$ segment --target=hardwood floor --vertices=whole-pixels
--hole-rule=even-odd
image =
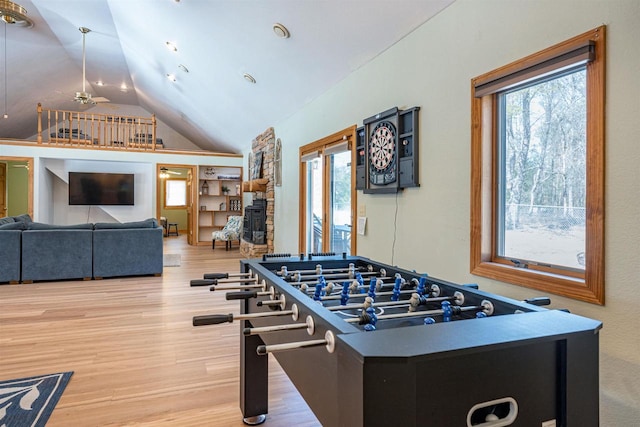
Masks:
[[[163,276],[108,279],[97,281],[66,281],[0,286],[0,379],[10,379],[64,371],[75,371],[47,426],[243,426],[239,403],[239,327],[238,323],[194,328],[191,324],[192,317],[199,314],[239,312],[238,302],[224,300],[224,293],[210,292],[207,287],[191,288],[188,280],[201,277],[204,272],[238,271],[239,251],[212,250],[210,246],[188,246],[184,236],[165,238],[165,253],[181,253],[181,267],[165,267]],[[320,426],[319,422],[273,358],[270,358],[269,412],[265,426]]]

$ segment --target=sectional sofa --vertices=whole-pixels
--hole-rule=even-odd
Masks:
[[[100,279],[109,277],[143,275],[161,275],[163,266],[163,230],[153,218],[142,221],[123,223],[104,223],[68,225],[54,225],[32,222],[28,215],[17,217],[0,218],[0,283],[8,283],[76,279]]]

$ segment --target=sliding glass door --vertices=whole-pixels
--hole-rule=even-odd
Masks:
[[[329,200],[330,214],[327,223],[328,224],[329,248],[330,252],[350,254],[351,230],[352,221],[351,214],[351,151],[343,151],[325,157],[328,164],[330,178],[329,183]]]
[[[355,198],[354,183],[352,179],[352,154],[349,143],[356,131],[353,127],[301,148],[301,193],[304,197],[301,202],[301,235],[300,250],[305,253],[316,253],[327,252],[355,254],[355,243],[351,237]]]

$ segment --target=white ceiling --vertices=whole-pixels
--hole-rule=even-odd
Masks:
[[[404,37],[455,0],[54,0],[12,0],[25,8],[35,24],[31,29],[7,24],[7,90],[9,119],[0,119],[0,138],[29,138],[36,132],[36,105],[40,101],[45,108],[75,110],[86,109],[72,101],[74,94],[82,89],[82,36],[77,27],[84,26],[93,30],[86,35],[87,92],[110,100],[116,113],[119,104],[139,105],[203,149],[239,153],[249,148],[254,137],[293,113]],[[271,27],[279,21],[292,32],[289,40],[276,37]],[[4,77],[0,82],[0,109],[4,109]],[[179,51],[173,53],[164,46],[166,41],[176,42]],[[242,76],[248,72],[258,80],[256,84],[248,83]],[[169,82],[166,73],[175,73],[177,82]],[[0,22],[0,38],[4,39],[4,25]],[[185,73],[177,67],[184,64],[190,72]],[[123,83],[129,88],[125,94],[120,88]],[[96,85],[100,79],[105,86]]]

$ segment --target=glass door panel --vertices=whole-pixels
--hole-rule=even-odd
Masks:
[[[345,253],[350,254],[351,240],[351,158],[351,151],[345,151],[327,156],[327,160],[330,167],[330,191],[329,198],[330,216],[328,219],[329,229],[326,234],[330,242],[330,246],[328,250],[337,254]]]
[[[322,228],[323,212],[323,201],[322,197],[323,193],[323,165],[322,157],[319,157],[307,162],[306,168],[307,172],[307,180],[306,223],[306,253],[313,253],[323,252],[322,246],[323,238]]]

